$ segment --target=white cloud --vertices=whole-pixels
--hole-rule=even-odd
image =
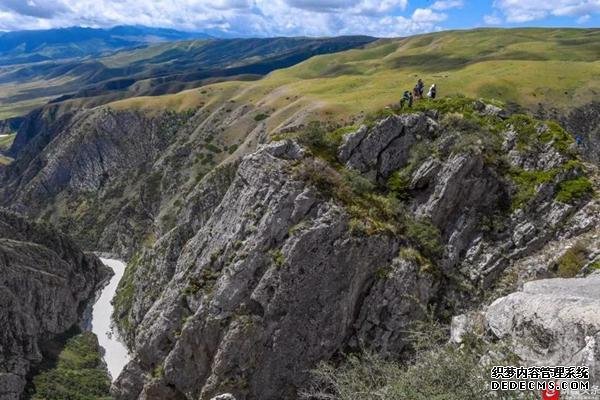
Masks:
[[[437,13],[428,8],[424,9],[418,7],[414,12],[412,16],[412,20],[420,22],[441,22],[447,19],[447,15],[442,13]]]
[[[502,18],[496,15],[484,15],[484,23],[487,25],[501,25],[502,23]]]
[[[20,15],[25,16],[41,18],[50,18],[62,12],[68,11],[67,9],[61,0],[0,0],[0,8],[14,11]]]
[[[404,10],[408,4],[408,0],[320,0],[285,0],[286,5],[294,8],[321,13],[329,13],[342,11],[350,14],[369,15],[383,14],[388,13],[394,10]]]
[[[349,6],[356,6],[359,1],[353,0],[348,1],[344,0],[286,0],[286,2],[289,6],[301,9],[320,12],[332,12],[330,11],[346,8]]]
[[[578,18],[577,21],[578,24],[583,24],[591,19],[591,15],[587,14]]]
[[[464,2],[461,0],[439,0],[434,3],[431,7],[431,9],[441,11],[450,9],[455,8],[460,8],[464,6]]]
[[[142,25],[166,27],[195,31],[212,29],[225,30],[236,36],[308,35],[313,36],[352,34],[366,34],[385,37],[394,36],[405,36],[411,34],[439,30],[438,23],[446,20],[446,15],[429,9],[418,9],[410,16],[403,15],[409,0],[0,0],[0,30],[33,29],[79,25],[97,27],[138,24]]]
[[[569,17],[581,17],[588,15],[600,13],[600,0],[499,0],[494,0],[494,7],[500,10],[505,15],[507,22],[518,23],[522,23],[542,19],[550,16]]]

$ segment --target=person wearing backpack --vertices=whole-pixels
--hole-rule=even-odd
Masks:
[[[428,93],[428,97],[432,99],[435,99],[437,94],[437,89],[436,84],[433,84],[430,89]]]
[[[424,89],[424,81],[423,83],[422,79],[419,79],[415,88],[416,90],[416,95],[415,97],[421,98],[423,97]]]
[[[421,97],[420,94],[420,90],[418,85],[414,85],[416,86],[413,89],[412,94],[414,99],[419,99]]]
[[[405,92],[404,90],[403,96],[400,102],[400,108],[403,109],[405,104],[408,104],[408,107],[411,108],[412,106],[412,95],[407,89]]]

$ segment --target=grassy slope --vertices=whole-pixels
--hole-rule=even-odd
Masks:
[[[111,382],[102,360],[97,338],[94,334],[86,332],[70,338],[58,355],[55,365],[39,374],[33,380],[34,394],[30,397],[34,400],[110,400],[109,390]]]
[[[191,40],[193,41],[188,41],[161,43],[152,45],[139,49],[125,50],[102,58],[101,62],[109,68],[114,68],[125,67],[132,64],[132,63],[150,60],[167,52],[186,51],[190,51],[194,49],[199,49],[205,46],[208,41],[204,40]]]
[[[94,96],[98,105],[112,100],[144,95],[156,95],[176,92],[223,80],[241,80],[256,79],[275,69],[295,64],[316,54],[324,54],[356,47],[372,42],[375,38],[359,37],[338,37],[334,38],[281,38],[183,41],[158,44],[142,48],[122,51],[105,57],[65,60],[58,62],[47,62],[0,67],[0,119],[20,115],[55,98],[67,94],[79,97]]]
[[[27,98],[28,92],[42,88],[57,88],[70,83],[74,82],[74,77],[66,76],[56,78],[48,79],[35,78],[37,79],[30,79],[25,82],[16,83],[14,82],[0,84],[0,120],[24,115],[33,109],[43,105],[52,100],[57,95],[50,95],[31,98]],[[26,97],[16,101],[6,100],[15,97]],[[3,73],[0,69],[0,79]]]
[[[310,109],[314,115],[334,114],[342,119],[374,111],[398,100],[402,90],[412,88],[417,78],[422,77],[427,84],[437,82],[441,96],[458,94],[517,102],[532,109],[541,103],[563,109],[589,102],[600,95],[600,30],[554,29],[479,29],[481,30],[443,32],[402,39],[381,41],[364,49],[315,57],[294,67],[274,72],[259,82],[229,82],[212,85],[211,90],[226,92],[237,101],[250,103],[276,114],[270,123],[276,125],[300,110]],[[160,109],[164,108],[185,109],[201,105],[207,101],[196,89],[174,95],[151,98],[140,98],[119,102],[116,107],[121,108],[136,107]]]

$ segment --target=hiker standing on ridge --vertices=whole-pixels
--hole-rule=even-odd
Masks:
[[[437,93],[437,89],[436,84],[433,84],[430,89],[427,95],[429,98],[434,99],[436,98]]]
[[[423,83],[422,79],[419,79],[417,83],[416,88],[418,94],[418,98],[423,98],[424,88],[424,81]]]
[[[404,93],[402,98],[400,102],[400,108],[403,109],[405,104],[407,103],[409,108],[412,108],[413,101],[413,97],[410,91],[406,90]]]

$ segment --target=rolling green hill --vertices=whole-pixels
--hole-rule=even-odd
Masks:
[[[124,74],[139,65],[143,72],[129,75],[134,82],[120,91],[116,80],[98,81],[105,89],[85,89],[52,105],[45,114],[58,115],[106,104],[116,110],[142,110],[149,115],[172,111],[210,115],[227,114],[236,110],[248,116],[225,128],[222,134],[224,147],[239,144],[256,128],[258,121],[270,135],[295,130],[313,120],[325,120],[342,125],[356,124],[366,116],[398,101],[403,91],[412,88],[418,78],[423,78],[427,85],[437,82],[440,96],[463,96],[516,103],[536,112],[541,105],[546,110],[556,110],[555,115],[564,115],[573,109],[590,103],[600,96],[600,29],[480,29],[478,30],[442,32],[401,39],[379,40],[351,50],[315,56],[303,62],[298,61],[317,51],[330,53],[345,46],[355,47],[368,42],[369,38],[232,40],[222,41],[172,43],[132,52],[125,52],[97,61],[101,68],[120,71]],[[29,81],[27,85],[51,87],[78,83],[68,72],[38,81]],[[263,78],[258,76],[289,62],[297,65],[272,71]],[[0,111],[11,112],[24,103],[17,102]],[[194,73],[178,73],[194,69],[195,60],[199,60]],[[179,90],[203,85],[201,88]],[[175,63],[184,67],[171,67]]]
[[[21,115],[50,101],[64,100],[70,98],[95,98],[94,104],[101,104],[112,100],[141,95],[158,95],[177,92],[217,81],[234,79],[243,80],[255,80],[276,69],[292,66],[313,56],[351,49],[362,46],[376,39],[368,37],[339,37],[335,38],[293,38],[237,39],[182,41],[170,43],[161,43],[141,48],[126,50],[103,57],[33,63],[0,67],[0,119]]]
[[[364,49],[351,50],[343,53],[318,56],[291,68],[276,71],[260,81],[248,83],[231,82],[214,85],[215,90],[224,90],[237,100],[251,103],[269,110],[276,119],[270,123],[280,124],[297,112],[311,110],[313,114],[334,114],[341,119],[375,111],[398,100],[403,90],[412,88],[418,78],[423,78],[426,84],[437,83],[441,95],[461,95],[486,98],[518,103],[533,110],[540,104],[564,110],[590,102],[600,95],[600,30],[556,29],[478,29],[480,30],[443,32],[395,40],[381,40]],[[141,97],[116,104],[121,108],[131,105],[147,108],[168,106],[183,108],[207,102],[196,90],[148,100]]]
[[[268,114],[278,113],[280,124],[297,112],[334,113],[343,119],[374,111],[398,100],[403,90],[412,88],[419,76],[428,84],[438,83],[440,95],[463,95],[515,102],[532,109],[539,105],[564,109],[588,103],[600,94],[600,30],[596,29],[484,29],[442,32],[399,39],[380,40],[356,49],[374,39],[361,37],[324,39],[285,38],[190,41],[158,44],[141,49],[127,50],[94,60],[59,63],[45,63],[0,69],[0,119],[22,114],[62,95],[59,100],[76,99],[70,103],[89,107],[127,98],[131,99],[118,105],[135,104],[148,108],[166,103],[193,106],[206,101],[193,88],[211,84],[242,101],[272,109]],[[149,101],[144,96],[166,95],[174,94]],[[256,80],[270,72],[266,79]]]

